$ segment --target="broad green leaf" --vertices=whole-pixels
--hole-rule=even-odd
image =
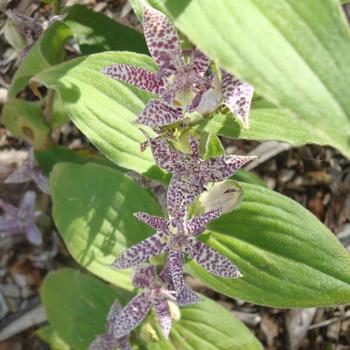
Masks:
[[[132,123],[144,107],[150,96],[141,90],[120,82],[105,77],[99,72],[102,68],[117,62],[139,66],[154,72],[156,67],[153,61],[147,56],[134,53],[103,53],[75,59],[49,69],[36,76],[36,80],[49,87],[57,90],[63,101],[65,110],[76,125],[102,153],[121,167],[128,168],[158,179],[164,181],[163,176],[155,165],[150,150],[140,153],[139,144],[145,139],[137,126]],[[232,116],[217,115],[212,118],[204,120],[196,127],[211,134],[217,132],[224,136],[234,138],[247,138],[264,140],[269,139],[285,141],[299,145],[307,143],[319,143],[324,144],[325,142],[305,127],[303,122],[289,118],[286,113],[258,100],[252,112],[252,129],[243,131]],[[273,120],[277,120],[277,126],[271,129],[271,125]]]
[[[65,147],[56,145],[53,145],[47,149],[40,151],[35,152],[35,157],[47,175],[51,172],[54,166],[58,163],[72,163],[79,164],[96,163],[102,165],[108,166],[123,172],[123,170],[100,154],[88,149],[74,150],[69,149]]]
[[[350,91],[349,87],[350,81],[350,39],[348,26],[336,0],[310,0],[306,1],[284,0],[224,0],[215,2],[215,7],[211,0],[182,0],[174,1],[168,0],[165,7],[173,16],[176,26],[195,44],[223,67],[254,86],[257,92],[279,107],[288,110],[290,123],[294,123],[295,118],[301,119],[314,133],[328,144],[338,149],[345,155],[350,156]],[[269,126],[278,129],[278,120]],[[254,129],[253,121],[250,129]]]
[[[109,266],[120,253],[130,246],[144,239],[154,233],[148,227],[134,218],[133,213],[137,211],[144,211],[156,215],[160,215],[160,208],[151,195],[127,177],[118,171],[105,166],[94,164],[81,165],[66,163],[61,163],[55,166],[50,176],[50,183],[53,205],[53,217],[56,225],[68,249],[74,258],[83,266],[93,273],[110,282],[126,289],[132,290],[130,275],[130,271],[113,269]]]
[[[231,113],[225,114],[217,114],[210,118],[204,119],[198,122],[195,126],[196,129],[207,132],[213,131],[222,136],[235,139],[264,140],[271,140],[284,141],[294,145],[300,146],[309,143],[324,145],[329,144],[329,139],[317,134],[316,130],[308,125],[300,119],[291,118],[285,110],[278,109],[271,104],[261,100],[253,102],[250,114],[250,129],[241,128],[240,124]]]
[[[52,130],[60,127],[65,124],[69,121],[69,116],[65,113],[63,103],[60,96],[56,93],[54,93],[53,99],[52,112],[52,116],[51,120],[48,120],[48,121]]]
[[[146,174],[153,171],[160,179],[163,175],[155,165],[150,149],[144,152],[140,151],[139,143],[145,140],[143,134],[139,131],[138,126],[133,123],[137,116],[141,112],[150,96],[141,90],[111,79],[101,74],[101,69],[114,63],[122,63],[139,66],[154,71],[156,66],[148,56],[134,53],[115,53],[109,52],[75,59],[49,69],[37,75],[34,79],[50,88],[56,89],[63,101],[65,110],[75,124],[105,156],[122,167]]]
[[[231,178],[237,181],[248,183],[255,185],[259,185],[264,187],[268,187],[267,186],[264,180],[254,173],[253,172],[242,169],[238,171],[231,177]]]
[[[71,29],[83,55],[84,54],[88,54],[111,50],[122,51],[130,51],[149,54],[145,41],[144,36],[139,32],[123,25],[101,13],[95,12],[90,10],[85,6],[79,5],[75,5],[67,9],[67,17],[63,20]]]
[[[203,234],[202,239],[215,249],[225,255],[238,265],[244,277],[236,280],[222,279],[214,277],[193,262],[189,262],[189,271],[199,278],[210,287],[230,297],[237,297],[258,304],[274,307],[297,307],[328,306],[338,304],[345,304],[350,302],[350,257],[348,253],[330,231],[315,217],[311,213],[294,201],[282,195],[260,186],[241,183],[244,191],[243,201],[240,208],[212,222],[208,227],[210,234]]]
[[[46,277],[41,288],[41,298],[46,310],[48,319],[50,323],[61,339],[75,350],[86,350],[91,342],[95,339],[95,336],[105,332],[106,317],[110,307],[116,299],[117,294],[113,289],[92,276],[83,274],[73,269],[66,268],[51,273]]]
[[[57,64],[63,61],[64,57],[64,44],[73,36],[70,30],[66,25],[61,22],[55,22],[45,31],[35,44],[22,62],[15,75],[13,78],[8,94],[9,98],[12,98],[28,84],[30,79],[36,74],[49,67]]]
[[[36,333],[39,337],[49,344],[51,350],[70,350],[70,349],[69,345],[64,342],[59,336],[57,332],[53,327],[49,325],[50,326],[45,326],[39,329]]]
[[[243,349],[250,350],[261,350],[262,346],[245,325],[234,316],[229,311],[210,299],[203,297],[200,302],[189,307],[181,308],[181,321],[174,321],[169,340],[168,341],[163,338],[159,343],[151,343],[146,347],[150,350],[171,350],[175,349],[188,350],[196,350],[200,349],[213,350],[239,350]]]
[[[26,139],[37,149],[43,149],[47,147],[50,142],[49,137],[50,128],[44,120],[40,105],[34,102],[29,102],[18,99],[9,99],[4,105],[3,113],[2,115],[5,126],[15,137]]]

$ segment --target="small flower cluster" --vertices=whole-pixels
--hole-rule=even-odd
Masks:
[[[41,211],[35,211],[36,195],[34,191],[27,191],[24,195],[18,207],[17,208],[11,204],[0,199],[0,207],[4,213],[0,217],[0,236],[11,236],[21,234],[25,234],[28,241],[35,245],[39,245],[42,244],[42,238],[39,230],[35,223],[36,218],[41,215]],[[49,186],[47,177],[42,172],[34,157],[33,150],[29,150],[27,161],[6,178],[5,184],[13,184],[33,181],[42,192],[49,195]]]
[[[141,212],[134,213],[135,217],[155,230],[155,234],[129,248],[116,258],[112,266],[119,269],[136,268],[132,285],[145,290],[132,299],[124,309],[112,308],[112,315],[108,315],[108,331],[91,345],[90,349],[111,349],[118,345],[123,349],[130,348],[124,342],[129,333],[139,325],[153,306],[158,317],[163,334],[168,337],[171,326],[171,314],[168,302],[173,302],[180,306],[190,305],[198,301],[196,294],[184,284],[184,256],[194,260],[213,275],[226,278],[237,278],[242,276],[239,270],[230,260],[197,239],[206,229],[207,224],[226,212],[224,206],[212,208],[200,215],[191,217],[188,208],[205,189],[208,183],[224,181],[255,157],[232,155],[225,155],[204,160],[200,156],[199,142],[192,136],[189,141],[191,152],[185,153],[178,150],[169,142],[167,130],[180,121],[184,122],[185,114],[195,111],[204,114],[212,113],[223,103],[241,120],[243,126],[248,127],[248,116],[253,90],[250,86],[221,69],[212,74],[209,58],[197,49],[182,50],[176,29],[165,15],[150,7],[144,5],[144,31],[149,50],[159,67],[158,72],[154,73],[137,67],[124,64],[116,64],[103,69],[103,73],[114,79],[129,83],[160,96],[155,99],[151,99],[137,119],[137,123],[150,127],[159,135],[151,139],[144,131],[147,141],[142,144],[142,150],[149,145],[155,161],[159,167],[173,175],[167,191],[168,219]],[[150,258],[162,253],[167,256],[167,263],[158,275],[156,265],[144,265]],[[111,338],[114,346],[108,347]]]

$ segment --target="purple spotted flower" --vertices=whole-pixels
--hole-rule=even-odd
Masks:
[[[205,160],[200,159],[199,154],[199,144],[195,139],[191,139],[190,142],[192,149],[192,154],[186,154],[176,150],[170,146],[168,142],[165,138],[160,136],[152,139],[148,138],[148,143],[151,147],[154,159],[159,166],[174,175],[169,185],[167,195],[168,211],[171,217],[182,216],[184,209],[189,204],[201,193],[204,191],[205,184],[209,182],[217,182],[228,178],[243,166],[256,157],[252,156],[226,155]]]
[[[221,68],[220,74],[215,74],[211,75],[211,88],[206,90],[200,95],[198,95],[192,104],[191,111],[196,111],[205,114],[209,114],[213,112],[222,104],[226,105],[229,109],[241,122],[244,128],[249,128],[249,115],[250,107],[254,91],[253,87],[246,83],[241,81],[231,74],[222,69]],[[221,80],[219,77],[221,74]]]
[[[9,184],[10,183],[21,183],[29,181],[34,181],[35,183],[42,192],[49,194],[49,188],[48,179],[42,172],[34,157],[33,150],[29,151],[29,152],[27,161],[6,178],[5,183]]]
[[[168,254],[168,261],[173,283],[176,291],[180,291],[184,288],[183,267],[184,262],[183,258],[184,254],[201,265],[209,272],[217,276],[229,278],[236,278],[241,276],[239,270],[231,261],[208,246],[197,240],[196,237],[205,231],[206,224],[219,217],[221,213],[221,209],[218,209],[209,211],[202,215],[187,220],[185,215],[181,218],[172,219],[168,220],[164,218],[140,212],[134,214],[137,219],[147,224],[157,232],[150,237],[131,247],[118,256],[112,266],[123,269],[132,267],[144,262],[153,256],[163,253]]]
[[[194,292],[189,288],[185,287],[180,293],[175,292],[166,266],[158,276],[156,266],[152,265],[147,265],[136,269],[133,279],[133,285],[137,288],[141,288],[145,290],[133,298],[128,304],[117,316],[114,321],[113,334],[118,337],[122,337],[128,334],[139,325],[146,316],[150,309],[154,307],[159,320],[162,331],[165,337],[168,337],[171,329],[171,315],[168,301],[171,300],[181,306],[187,306],[197,302],[198,298]]]
[[[38,245],[42,244],[42,239],[41,234],[39,230],[35,224],[35,218],[42,213],[35,211],[36,194],[32,191],[25,192],[25,194],[19,205],[19,207],[17,208],[11,204],[0,199],[0,207],[3,211],[3,214],[0,218],[0,233],[8,236],[16,234],[24,233],[29,241],[33,244]]]
[[[118,317],[122,310],[122,308],[118,302],[114,302],[110,310],[107,317],[107,333],[97,336],[93,343],[89,346],[88,350],[113,350],[119,348],[122,350],[130,350],[132,349],[129,343],[128,339],[128,335],[123,336],[119,338],[115,337],[113,333],[113,327]]]
[[[230,74],[222,70],[222,78],[220,79],[218,74],[207,74],[210,70],[210,59],[198,49],[188,49],[182,50],[176,28],[164,14],[148,6],[144,6],[144,33],[150,53],[160,68],[156,74],[138,67],[121,64],[115,64],[104,69],[103,73],[114,79],[129,83],[149,92],[160,95],[160,99],[151,99],[137,120],[138,123],[157,129],[182,119],[185,112],[197,111],[207,115],[212,112],[223,102],[242,121],[244,126],[248,128],[248,115],[253,92],[253,88]]]
[[[160,99],[151,99],[137,120],[137,122],[154,128],[158,128],[175,122],[183,118],[184,113],[190,108],[193,99],[211,86],[210,81],[205,74],[210,64],[209,59],[202,53],[198,50],[192,50],[189,58],[186,58],[182,51],[178,35],[174,26],[166,16],[160,12],[148,6],[144,6],[144,33],[149,50],[152,56],[160,68],[157,73],[152,73],[141,68],[124,64],[115,64],[104,69],[103,73],[114,79],[123,81],[129,83],[149,92],[160,95]]]

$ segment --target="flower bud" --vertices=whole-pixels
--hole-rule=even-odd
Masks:
[[[221,182],[215,183],[204,192],[199,198],[199,205],[201,209],[204,209],[204,212],[215,209],[221,208],[223,214],[228,213],[237,208],[240,204],[242,200],[243,196],[243,190],[241,186],[236,182],[232,180],[226,180]]]

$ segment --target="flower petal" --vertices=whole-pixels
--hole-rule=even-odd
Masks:
[[[204,53],[197,49],[194,49],[191,55],[191,63],[196,71],[199,73],[205,73],[208,69],[210,65],[210,61],[209,57],[204,54]]]
[[[191,305],[198,302],[199,300],[199,298],[194,291],[190,288],[186,286],[185,286],[177,296],[176,301],[176,303],[180,306],[186,306]]]
[[[36,200],[36,196],[35,192],[31,191],[27,191],[24,195],[19,205],[18,211],[18,215],[22,217],[26,217],[33,216],[33,222],[35,218],[34,209]]]
[[[12,173],[8,176],[4,182],[7,184],[16,183],[22,183],[27,182],[32,180],[31,175],[28,171],[28,169],[26,166],[22,166],[17,169]]]
[[[222,73],[222,102],[240,119],[242,123],[245,128],[249,128],[249,112],[252,99],[254,91],[252,87],[248,84],[239,80],[232,75],[224,71]]]
[[[169,261],[172,278],[173,283],[176,291],[179,292],[183,289],[184,285],[183,268],[184,261],[183,260],[183,255],[182,251],[178,250],[173,250],[169,252],[168,257],[168,261]]]
[[[191,258],[195,259],[196,262],[202,266],[209,272],[215,275],[220,277],[231,278],[237,278],[242,276],[238,268],[226,257],[220,254],[208,246],[198,240],[194,240],[191,246],[194,252]]]
[[[153,302],[150,297],[148,292],[144,292],[135,296],[126,306],[115,319],[113,330],[114,337],[120,338],[127,335],[140,324],[147,314],[152,306]]]
[[[222,211],[221,209],[212,209],[214,210],[210,210],[204,214],[198,216],[191,219],[187,222],[187,228],[189,232],[192,236],[196,236],[201,233],[205,230],[205,226],[211,221],[217,218],[221,215]]]
[[[42,243],[42,237],[41,233],[38,228],[35,224],[31,224],[26,226],[25,231],[27,239],[33,244],[36,245],[41,245]]]
[[[33,177],[32,175],[33,180],[36,184],[38,187],[43,193],[50,194],[48,178],[44,175],[42,174],[41,170],[33,170]]]
[[[136,121],[136,123],[146,125],[152,128],[157,128],[171,124],[183,118],[183,113],[181,108],[174,108],[165,103],[158,99],[151,99],[148,103]]]
[[[121,350],[132,350],[131,346],[129,342],[128,336],[126,336],[118,338],[118,345],[120,349]]]
[[[171,180],[167,192],[167,201],[168,211],[170,215],[175,218],[182,217],[187,205],[191,203],[202,191],[203,187],[198,178],[194,181],[189,179],[185,177],[183,178],[177,175],[174,175]]]
[[[139,212],[135,212],[134,215],[138,220],[143,222],[145,223],[154,229],[158,231],[166,231],[168,228],[168,224],[169,224],[168,220],[164,219],[164,218],[148,214],[149,213]]]
[[[171,321],[172,323],[170,310],[167,299],[156,299],[154,302],[155,310],[157,315],[159,319],[160,325],[162,332],[166,338],[168,338],[170,333],[171,327]]]
[[[186,160],[181,152],[177,152],[175,149],[170,146],[168,142],[164,137],[160,136],[149,140],[149,141],[154,159],[158,166],[171,173],[178,173],[186,170],[187,166]]]
[[[156,78],[156,74],[150,72],[138,67],[124,64],[114,64],[103,69],[102,72],[104,74],[115,80],[119,80],[133,85],[139,88],[152,93],[158,94],[164,87],[164,81]]]
[[[109,334],[103,334],[99,336],[90,344],[88,350],[113,350],[117,347],[118,343],[118,341],[113,335]]]
[[[144,262],[149,258],[158,254],[162,252],[166,245],[163,240],[164,234],[159,232],[133,246],[129,248],[116,258],[112,266],[119,269],[124,269],[132,267]]]
[[[238,170],[243,166],[257,157],[253,156],[228,155],[224,156],[211,158],[203,163],[204,165],[202,170],[204,178],[207,182],[212,181],[220,181],[225,179],[231,176]]]
[[[162,284],[158,276],[156,266],[154,265],[148,265],[146,266],[140,267],[135,270],[132,282],[135,288],[144,288],[153,289],[158,287]]]
[[[0,208],[3,210],[5,215],[7,216],[16,217],[18,210],[16,207],[9,203],[0,199]]]
[[[175,27],[167,17],[162,13],[149,6],[145,5],[144,8],[144,21],[143,25],[145,38],[150,52],[152,56],[160,67],[165,65],[169,65],[170,62],[180,63],[182,59],[181,47],[178,35]]]

